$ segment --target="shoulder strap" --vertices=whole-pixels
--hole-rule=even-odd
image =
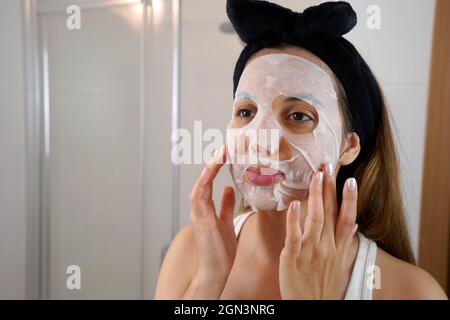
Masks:
[[[249,212],[247,213],[241,214],[235,217],[233,221],[234,223],[234,225],[236,237],[238,237],[243,225],[248,217],[254,212]]]
[[[358,250],[351,277],[345,296],[345,300],[372,300],[372,288],[367,284],[373,267],[375,263],[377,247],[375,242],[365,237],[362,233],[358,232],[359,242]]]
[[[374,272],[377,272],[375,263],[376,261],[377,246],[375,242],[371,240],[367,240],[369,241],[367,252],[365,270],[363,298],[363,300],[372,300],[373,286],[373,276]]]

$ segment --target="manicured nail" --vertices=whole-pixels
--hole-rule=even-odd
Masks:
[[[323,172],[319,171],[318,173],[317,171],[316,177],[316,181],[319,186],[322,185],[323,179]]]
[[[296,214],[300,213],[300,201],[296,200],[295,200],[293,204],[293,212]]]
[[[334,168],[332,164],[328,164],[325,166],[325,170],[328,176],[333,176],[334,172]]]
[[[358,224],[355,224],[355,226],[353,230],[353,234],[355,234],[357,232],[358,228]]]
[[[214,152],[209,163],[217,163],[222,164],[223,160],[223,156],[224,146],[223,144],[221,147]]]
[[[355,178],[350,178],[349,180],[348,178],[347,184],[349,191],[354,192],[356,190],[357,186],[357,182]]]
[[[213,158],[216,158],[220,152],[221,150],[221,148],[217,149],[216,149],[213,154]]]
[[[220,163],[221,159],[222,152],[223,146],[222,147],[218,149],[215,153],[213,158],[216,160],[213,162],[218,163]]]

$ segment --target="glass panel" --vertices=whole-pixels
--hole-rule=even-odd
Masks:
[[[50,289],[49,298],[140,298],[141,238],[141,225],[139,168],[140,106],[140,42],[141,4],[85,10],[81,12],[81,30],[70,30],[66,28],[66,20],[68,16],[65,12],[48,14],[40,19],[48,45],[49,113],[50,134],[49,207],[49,277]],[[66,286],[66,268],[74,264],[81,268],[81,290],[68,290]]]

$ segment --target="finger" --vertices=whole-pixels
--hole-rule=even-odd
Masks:
[[[199,177],[194,184],[193,188],[189,197],[190,202],[191,206],[191,220],[197,218],[201,218],[205,217],[209,215],[211,211],[215,214],[215,210],[214,205],[211,204],[212,198],[207,196],[208,194],[212,194],[212,190],[207,190],[211,188],[206,183],[208,177],[204,177],[210,173],[205,167]]]
[[[226,155],[225,150],[225,146],[222,146],[218,153],[214,156],[212,160],[203,170],[199,178],[195,182],[191,193],[189,198],[193,207],[202,206],[206,205],[210,207],[213,189],[212,180],[216,177],[218,172],[223,165]]]
[[[235,204],[235,193],[233,188],[229,186],[228,186],[226,187],[225,187],[222,193],[221,204],[221,206],[219,218],[227,225],[233,225],[233,216]]]
[[[334,233],[336,228],[337,206],[336,181],[334,166],[333,164],[328,164],[324,166],[325,172],[323,186],[323,194],[324,216],[324,225],[321,237],[321,239],[333,241],[334,242],[335,237]]]
[[[305,222],[304,239],[310,239],[316,242],[319,242],[321,236],[323,225],[324,218],[322,190],[323,190],[323,172],[319,171],[314,174],[310,185],[308,203],[308,213]]]
[[[301,246],[301,241],[302,235],[300,221],[300,209],[301,203],[297,200],[292,201],[287,212],[286,219],[286,232],[285,245],[284,249],[286,254],[291,257],[296,257],[300,254]]]
[[[219,171],[223,166],[226,160],[226,149],[225,145],[221,145],[223,146],[216,152],[211,160],[205,168],[204,170],[206,171],[205,178],[206,178],[205,185],[207,188],[203,191],[205,192],[204,196],[208,198],[212,197],[213,187],[212,182],[216,177]]]
[[[223,145],[221,147],[214,155],[211,159],[211,161],[207,164],[206,168],[210,171],[210,175],[213,180],[217,174],[226,161],[226,147],[227,146]]]
[[[285,245],[281,252],[280,259],[280,275],[285,273],[283,271],[291,270],[295,270],[297,266],[297,258],[300,254],[301,248],[302,235],[300,223],[300,207],[301,205],[299,201],[293,201],[290,205],[287,212],[286,219],[286,232]]]
[[[235,193],[233,187],[228,186],[223,189],[221,203],[221,207],[219,217],[219,222],[221,222],[222,227],[218,229],[222,236],[223,239],[232,239],[232,241],[225,241],[225,245],[230,252],[235,252],[236,248],[237,240],[237,235],[236,235],[233,221],[233,217],[235,204]]]
[[[357,199],[358,195],[357,184],[356,179],[351,178],[346,181],[343,190],[343,195],[341,208],[337,219],[336,232],[336,243],[338,249],[343,249],[350,243],[353,236],[355,232],[357,212]]]

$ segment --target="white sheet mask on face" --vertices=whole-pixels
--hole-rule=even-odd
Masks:
[[[337,96],[332,80],[328,73],[317,65],[307,60],[297,56],[286,54],[269,54],[258,58],[250,62],[245,68],[241,76],[235,95],[234,105],[241,99],[251,100],[257,108],[256,116],[242,128],[233,128],[231,122],[228,127],[227,143],[232,177],[234,182],[243,196],[244,204],[251,207],[253,211],[264,210],[273,210],[280,211],[285,210],[294,197],[294,190],[308,190],[312,175],[319,169],[321,165],[331,163],[335,168],[339,160],[339,152],[342,140],[342,127]],[[305,133],[294,133],[281,124],[272,108],[273,101],[280,96],[299,98],[315,108],[317,116],[315,129]],[[284,180],[273,186],[257,186],[250,183],[245,177],[248,168],[255,164],[271,167],[282,172],[286,176]],[[278,153],[279,139],[284,139],[291,149],[292,158],[280,161],[272,156]],[[276,130],[280,138],[270,142],[271,130]],[[268,132],[267,139],[261,139],[263,131]],[[269,150],[265,157],[260,154],[263,149]],[[242,149],[238,145],[245,145],[245,139],[249,147]],[[255,140],[255,132],[259,134]],[[260,153],[256,153],[259,147]]]

